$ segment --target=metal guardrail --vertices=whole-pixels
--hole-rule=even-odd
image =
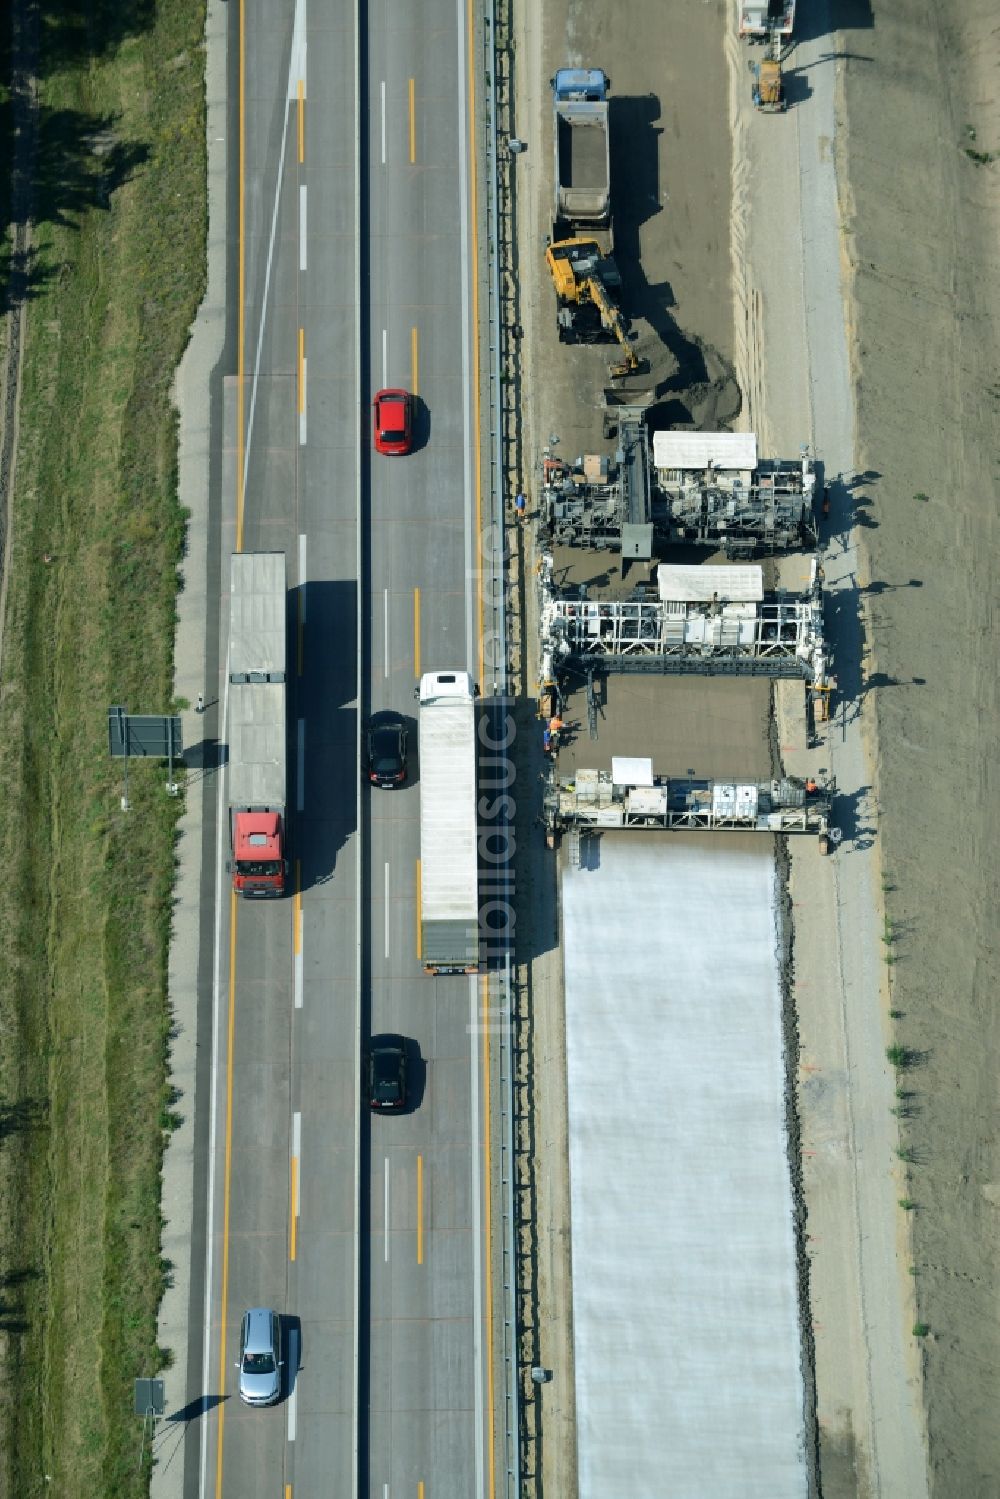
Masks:
[[[490,577],[484,581],[484,636],[488,652],[483,661],[492,681],[482,683],[484,694],[491,693],[501,717],[505,717],[509,691],[509,643],[507,623],[507,561],[504,523],[509,471],[508,435],[515,392],[506,377],[510,331],[501,284],[501,256],[510,234],[511,158],[509,148],[512,101],[510,89],[510,0],[490,0],[484,20],[483,38],[485,90],[486,204],[488,273],[488,397],[489,447],[487,532],[482,555],[490,558]],[[510,944],[505,942],[501,961],[489,977],[489,1017],[499,1038],[500,1185],[502,1366],[503,1372],[502,1491],[509,1499],[518,1499],[520,1492],[520,1400],[516,1312],[514,1094],[511,1015],[513,993]],[[503,885],[508,906],[514,897],[510,862],[504,864]],[[509,848],[514,847],[509,819],[505,815],[497,825]]]

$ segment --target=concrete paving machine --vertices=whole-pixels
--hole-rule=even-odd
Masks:
[[[620,274],[612,257],[602,252],[597,240],[582,237],[563,240],[549,245],[546,251],[546,261],[557,295],[557,321],[560,341],[568,343],[591,343],[610,339],[619,343],[623,357],[609,368],[612,379],[622,378],[639,370],[640,361],[631,345],[629,323],[616,301],[621,284]]]

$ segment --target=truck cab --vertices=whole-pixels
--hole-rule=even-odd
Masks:
[[[283,831],[281,814],[275,812],[235,811],[233,817],[232,839],[234,856],[232,862],[233,884],[237,893],[249,897],[281,896],[284,892],[287,863],[282,854]]]

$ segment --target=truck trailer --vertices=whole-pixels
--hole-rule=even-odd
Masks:
[[[608,80],[603,70],[562,68],[552,78],[553,104],[556,239],[563,238],[576,230],[596,230],[608,228],[611,219]],[[601,247],[607,253],[610,249],[610,240]]]
[[[793,34],[795,17],[795,0],[737,0],[740,37],[755,42],[763,42],[773,39],[788,41]]]
[[[475,688],[469,672],[455,671],[424,674],[419,687],[420,830],[421,859],[419,892],[420,958],[428,973],[476,973],[479,969],[479,931]]]
[[[286,695],[286,560],[283,552],[233,554],[231,561],[229,673],[229,744],[228,777],[233,889],[243,897],[278,897],[285,893],[287,869],[286,828],[287,777],[286,756],[287,722]]]

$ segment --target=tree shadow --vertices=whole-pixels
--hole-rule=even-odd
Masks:
[[[119,133],[120,117],[110,114],[92,115],[72,110],[44,110],[39,113],[35,167],[33,175],[32,216],[35,220],[75,228],[80,217],[93,208],[108,210],[114,192],[131,179],[138,167],[147,161],[151,152],[148,144],[123,140]]]
[[[27,1098],[8,1104],[0,1104],[0,1142],[17,1134],[24,1133],[38,1125],[45,1117],[46,1109],[44,1103],[37,1099]]]
[[[58,71],[85,59],[99,59],[116,51],[127,39],[152,28],[156,15],[156,0],[49,0],[36,3],[38,63],[40,77]]]
[[[0,1332],[17,1335],[27,1332],[30,1326],[23,1295],[26,1287],[40,1279],[40,1272],[33,1267],[22,1267],[6,1271],[0,1275]]]

